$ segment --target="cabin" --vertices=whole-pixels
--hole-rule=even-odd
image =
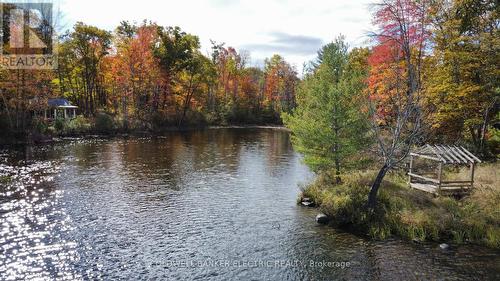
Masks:
[[[35,111],[33,115],[38,116],[48,120],[55,120],[59,118],[62,119],[71,119],[76,117],[76,112],[78,107],[71,104],[67,99],[61,98],[52,98],[47,100],[47,105],[40,110]]]
[[[431,145],[427,144],[410,153],[409,170],[408,174],[410,187],[427,192],[439,195],[441,194],[450,195],[460,195],[468,192],[472,190],[474,183],[475,164],[481,163],[480,159],[463,147],[444,145]],[[455,178],[453,179],[443,178],[443,169],[449,165],[456,169],[463,167],[468,167],[469,172],[466,178]]]

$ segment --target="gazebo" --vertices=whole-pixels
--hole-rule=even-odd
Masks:
[[[76,117],[76,112],[79,106],[73,106],[67,99],[61,98],[49,98],[46,102],[38,97],[36,97],[29,100],[29,105],[33,108],[32,112],[32,116],[45,119],[50,121],[58,119],[71,119]]]
[[[409,173],[408,174],[410,187],[417,189],[436,194],[450,193],[454,194],[466,192],[472,189],[474,181],[474,172],[476,163],[481,163],[480,159],[463,147],[444,145],[431,145],[427,144],[410,153]],[[470,171],[468,179],[464,180],[443,180],[443,165],[468,166]],[[418,174],[415,170],[414,163],[417,158],[434,161],[433,162],[437,163],[436,170],[429,172],[437,176],[436,178],[422,174]],[[427,167],[433,166],[428,164]]]
[[[44,112],[44,117],[47,119],[52,119],[54,120],[60,118],[68,119],[69,118],[76,118],[76,110],[78,107],[73,105],[67,100],[63,98],[52,98],[48,100],[47,104],[48,106]]]

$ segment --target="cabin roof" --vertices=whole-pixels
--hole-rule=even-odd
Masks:
[[[427,144],[422,146],[414,151],[409,155],[418,156],[433,160],[439,161],[446,164],[462,164],[477,163],[481,163],[481,160],[462,146],[438,145],[433,145]]]

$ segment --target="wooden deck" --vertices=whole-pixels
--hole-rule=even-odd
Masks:
[[[429,193],[438,194],[437,189],[437,187],[433,185],[429,184],[417,183],[412,183],[409,185],[413,188],[424,191]]]
[[[410,183],[411,187],[422,191],[438,195],[456,195],[465,194],[471,191],[471,186],[461,185],[443,185],[439,187],[437,185],[426,183]]]

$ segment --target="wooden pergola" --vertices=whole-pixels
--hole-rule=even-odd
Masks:
[[[449,193],[462,193],[472,189],[474,181],[474,172],[476,163],[481,163],[480,159],[466,149],[462,147],[443,145],[431,145],[427,144],[410,153],[409,176],[409,185],[413,188],[436,194]],[[413,168],[413,163],[415,157],[436,161],[438,163],[436,173],[438,178],[432,178],[422,175],[416,174]],[[464,166],[468,165],[470,168],[470,175],[469,180],[443,180],[443,165],[459,165]]]

